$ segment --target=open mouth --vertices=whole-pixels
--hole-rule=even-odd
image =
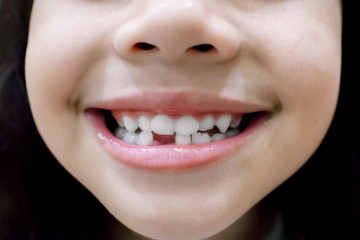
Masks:
[[[178,115],[156,114],[142,111],[124,112],[92,108],[86,111],[86,116],[97,132],[97,138],[107,151],[117,160],[128,165],[140,168],[155,170],[186,169],[201,166],[222,159],[236,151],[240,151],[249,141],[248,137],[268,119],[271,117],[271,113],[267,111],[262,111],[240,114],[218,113],[214,114],[182,115]]]
[[[211,113],[191,115],[177,115],[157,114],[145,111],[141,112],[128,112],[103,110],[106,124],[109,130],[115,137],[128,144],[144,146],[177,145],[190,145],[201,144],[219,141],[237,136],[246,130],[253,120],[265,115],[267,112],[256,112],[245,114],[217,113]]]
[[[194,94],[188,93],[152,93],[127,96],[113,100],[90,105],[85,111],[85,115],[90,124],[94,127],[97,139],[113,159],[130,166],[143,169],[160,170],[186,169],[206,165],[212,162],[226,160],[228,156],[240,151],[248,145],[256,134],[263,124],[272,117],[275,108],[270,105],[257,105],[235,101],[201,93]]]

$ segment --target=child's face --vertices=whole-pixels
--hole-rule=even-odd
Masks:
[[[339,0],[145,0],[122,1],[64,0],[35,0],[33,9],[26,61],[26,77],[30,102],[38,129],[50,149],[62,165],[100,200],[115,217],[133,230],[151,237],[165,239],[198,239],[212,235],[227,227],[301,167],[314,152],[322,140],[331,122],[338,96],[341,52],[341,4]],[[113,111],[113,118],[124,121],[126,128],[119,126],[116,132],[122,141],[113,136],[103,120],[104,114],[93,109]],[[211,117],[202,123],[205,114],[216,119],[222,117],[220,130],[213,125]],[[132,123],[127,116],[141,122],[142,128],[134,133],[137,123]],[[191,132],[195,132],[202,126],[204,134],[190,137]],[[240,117],[244,120],[240,126],[240,135],[235,123]],[[226,125],[231,119],[233,128],[226,130]]]

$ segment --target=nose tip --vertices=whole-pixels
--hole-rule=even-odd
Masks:
[[[140,14],[133,18],[125,24],[119,27],[114,40],[115,49],[121,57],[136,60],[157,56],[168,61],[177,61],[186,58],[199,58],[205,61],[220,61],[227,60],[236,55],[240,47],[239,38],[235,27],[225,20],[205,7],[203,1],[164,1],[156,5],[152,5],[148,7]]]

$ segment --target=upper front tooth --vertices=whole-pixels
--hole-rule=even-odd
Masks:
[[[229,114],[225,114],[221,116],[219,116],[221,117],[216,120],[216,125],[219,129],[221,133],[225,133],[227,130],[230,124],[231,120],[231,115]]]
[[[127,116],[124,116],[122,119],[122,121],[125,127],[128,132],[135,132],[138,127],[138,125],[136,121],[131,118]]]
[[[205,131],[210,130],[214,127],[215,123],[215,119],[212,116],[208,115],[206,117],[199,122],[199,130],[201,131]]]
[[[160,114],[156,115],[151,121],[151,130],[156,133],[162,135],[170,135],[174,134],[174,120],[173,120],[166,115]]]
[[[150,120],[146,117],[144,116],[140,116],[140,118],[138,120],[138,124],[141,130],[146,131],[151,131],[151,124]]]
[[[190,115],[186,115],[178,119],[175,124],[175,130],[176,134],[185,135],[190,135],[196,133],[199,129],[199,123],[194,117]]]

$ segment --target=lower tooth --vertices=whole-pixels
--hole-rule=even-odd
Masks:
[[[222,140],[226,138],[225,134],[217,133],[212,136],[211,137],[211,141],[217,141]]]
[[[131,144],[135,144],[137,141],[138,135],[135,133],[128,132],[126,133],[125,134],[122,140],[123,141],[126,143]]]
[[[175,139],[175,143],[179,145],[189,145],[191,143],[191,139],[190,135],[182,135],[176,134]]]
[[[120,139],[123,139],[125,135],[127,132],[125,128],[118,127],[115,131],[115,136]]]
[[[152,132],[148,131],[144,131],[140,133],[137,138],[137,144],[142,146],[146,146],[151,144],[153,140],[153,136]]]
[[[205,133],[196,133],[192,135],[192,143],[195,144],[207,143],[211,141],[209,134]]]
[[[227,131],[226,133],[226,137],[230,138],[235,136],[239,135],[240,132],[239,129],[235,128],[237,129],[232,129]]]
[[[210,137],[208,133],[196,133],[191,135],[185,135],[175,134],[175,144],[182,145],[199,144],[211,142],[218,141],[236,136],[240,134],[239,129],[235,128],[237,129],[232,129],[228,130],[225,134],[220,133],[216,133]],[[153,140],[153,133],[150,131],[141,131],[139,135],[133,132],[128,132],[125,128],[119,127],[115,131],[114,135],[121,140],[126,143],[131,144],[135,144],[143,146],[148,146],[152,144]]]

